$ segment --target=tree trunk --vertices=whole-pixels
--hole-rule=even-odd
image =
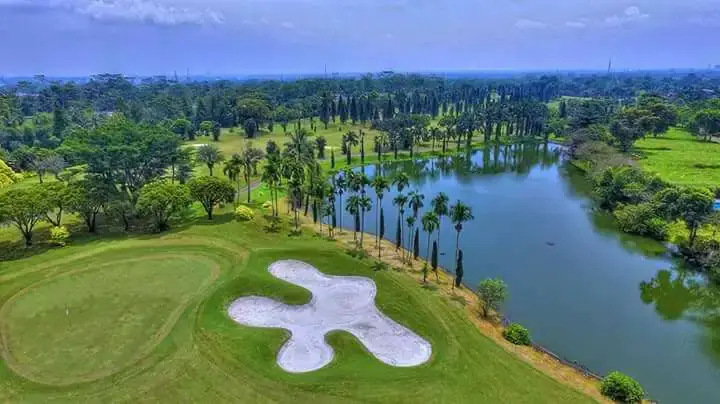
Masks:
[[[247,203],[250,204],[251,202],[251,184],[249,179],[248,177],[247,186]]]
[[[28,231],[22,230],[23,235],[25,243],[25,247],[31,247],[33,243],[32,241],[32,237],[33,235],[31,231]]]
[[[364,207],[361,211],[360,231],[360,246],[361,250],[363,248],[364,232],[364,222],[365,212]]]
[[[457,262],[459,250],[459,243],[460,231],[457,231],[456,242],[456,248],[455,259]]]
[[[213,207],[211,207],[213,206],[209,207],[207,211],[208,219],[211,220],[212,220],[213,216]]]

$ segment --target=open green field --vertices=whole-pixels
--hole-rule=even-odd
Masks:
[[[679,128],[672,128],[665,134],[656,138],[649,137],[645,139],[637,141],[635,145],[635,152],[641,156],[640,163],[643,168],[658,174],[667,181],[681,185],[703,186],[715,189],[720,188],[720,144],[699,141],[687,131]]]
[[[247,139],[242,128],[223,128],[222,133],[218,142],[213,142],[212,138],[208,137],[199,137],[195,140],[186,142],[187,145],[208,143],[216,144],[226,157],[230,157],[234,153],[241,151],[244,146],[248,141],[252,142],[254,146],[264,150],[266,145],[269,140],[273,140],[282,148],[284,144],[288,141],[288,137],[283,131],[282,127],[278,124],[275,124],[273,132],[269,132],[265,126],[254,139]],[[324,129],[324,125],[316,118],[317,132],[309,131],[312,137],[322,136],[326,138],[328,147],[336,148],[336,158],[341,158],[340,149],[343,135],[352,130],[356,132],[362,130],[366,133],[365,140],[366,151],[369,155],[372,149],[373,139],[379,132],[370,128],[370,123],[363,125],[359,123],[353,125],[350,121],[343,125],[339,121],[335,123],[330,122],[328,129]],[[303,122],[303,127],[310,131],[310,124],[306,118]],[[288,125],[288,132],[294,131],[294,122]],[[359,153],[359,148],[354,148],[355,153]]]
[[[235,222],[229,214],[220,214],[212,223],[198,217],[164,235],[123,235],[83,236],[72,240],[68,247],[28,253],[24,258],[0,263],[0,344],[3,360],[0,364],[0,402],[274,402],[317,403],[360,402],[395,403],[399,402],[578,403],[593,401],[539,372],[480,333],[459,303],[418,285],[417,279],[394,271],[373,272],[370,261],[357,261],[326,240],[311,236],[287,237],[287,223],[279,233],[264,232],[265,219],[260,216],[248,223]],[[283,331],[240,326],[226,315],[227,304],[241,295],[263,295],[297,305],[310,300],[306,290],[274,278],[265,269],[277,259],[300,259],[334,275],[360,275],[373,278],[378,286],[377,304],[384,312],[431,342],[434,355],[429,363],[415,368],[393,368],[372,357],[350,334],[336,333],[327,338],[337,353],[330,366],[307,374],[287,374],[276,365],[275,356],[288,335]],[[0,233],[15,232],[5,227]]]

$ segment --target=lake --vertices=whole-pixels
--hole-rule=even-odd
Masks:
[[[720,403],[720,289],[710,285],[701,277],[683,269],[665,254],[662,246],[654,241],[617,232],[608,217],[593,210],[588,181],[561,158],[559,146],[528,144],[496,147],[449,158],[411,161],[364,167],[364,171],[371,179],[380,170],[389,178],[402,170],[411,177],[411,190],[417,189],[426,196],[420,216],[430,207],[430,201],[439,191],[448,194],[452,203],[461,200],[472,207],[475,219],[465,225],[460,242],[464,254],[465,284],[473,288],[486,277],[501,277],[508,284],[509,298],[502,310],[507,317],[528,327],[535,342],[569,360],[578,362],[600,375],[617,369],[637,379],[655,400],[665,403]],[[442,224],[440,265],[454,270],[455,230],[446,217]],[[397,192],[394,187],[384,198],[386,237],[394,241],[397,210],[391,203]],[[366,231],[375,233],[375,210],[366,215]],[[421,255],[425,257],[425,234],[420,239]],[[343,224],[352,226],[352,218],[344,212]],[[368,194],[375,204],[375,193],[370,189]]]

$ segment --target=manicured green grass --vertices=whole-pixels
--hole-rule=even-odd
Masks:
[[[445,296],[420,287],[416,278],[395,271],[373,272],[371,262],[354,260],[329,242],[313,236],[287,237],[287,222],[279,233],[264,232],[266,220],[259,214],[253,222],[236,222],[227,214],[219,214],[212,223],[198,217],[164,235],[76,237],[67,247],[27,253],[27,257],[0,263],[0,346],[4,361],[0,362],[0,402],[112,402],[116,401],[181,402],[291,402],[295,403],[388,402],[580,403],[593,401],[534,369],[481,334],[468,318],[465,309]],[[311,296],[306,290],[274,278],[267,271],[268,264],[279,259],[298,259],[311,263],[324,272],[337,275],[359,275],[372,278],[378,286],[377,302],[382,311],[430,341],[434,350],[431,362],[414,368],[393,368],[375,359],[348,333],[335,333],[327,337],[337,354],[330,366],[307,374],[290,374],[279,369],[274,358],[287,336],[285,331],[245,327],[233,322],[226,313],[228,303],[242,295],[263,295],[294,304],[306,303]]]
[[[687,131],[679,128],[672,128],[665,134],[656,138],[649,137],[643,140],[639,140],[635,145],[635,151],[640,157],[640,165],[649,171],[657,173],[665,180],[676,184],[709,187],[713,189],[720,187],[720,144],[716,143],[699,141]]]

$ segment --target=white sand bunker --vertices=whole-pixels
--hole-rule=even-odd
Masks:
[[[338,276],[327,276],[312,266],[303,262],[291,260],[274,262],[269,268],[270,273],[278,278],[303,287],[311,291],[313,295],[310,303],[300,306],[291,306],[263,297],[245,297],[235,300],[228,309],[229,316],[240,324],[258,327],[283,328],[291,331],[291,337],[278,353],[277,361],[281,368],[289,372],[309,372],[322,368],[332,361],[334,351],[323,339],[327,333],[334,330],[346,331],[354,335],[373,355],[386,364],[401,367],[415,366],[430,360],[431,348],[429,343],[408,329],[382,314],[375,305],[376,287],[372,280],[362,277]]]

